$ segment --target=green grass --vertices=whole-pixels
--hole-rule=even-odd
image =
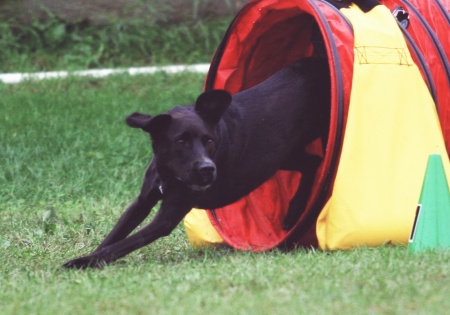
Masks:
[[[388,246],[332,252],[296,250],[291,252],[275,251],[257,254],[224,249],[195,250],[189,246],[181,225],[171,235],[133,253],[102,270],[63,270],[60,265],[69,259],[86,254],[100,242],[138,191],[144,170],[150,158],[149,140],[144,133],[127,127],[123,121],[125,116],[134,111],[157,113],[173,105],[193,102],[202,87],[204,76],[189,74],[170,75],[159,74],[152,76],[115,76],[103,79],[76,78],[0,86],[0,276],[0,314],[259,314],[445,314],[450,307],[450,251],[430,252],[414,255],[408,254],[404,246]]]

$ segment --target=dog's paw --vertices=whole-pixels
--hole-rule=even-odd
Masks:
[[[103,268],[106,264],[107,263],[103,260],[92,256],[88,256],[84,257],[72,260],[63,264],[63,267],[66,268],[80,269],[95,268],[99,269]]]

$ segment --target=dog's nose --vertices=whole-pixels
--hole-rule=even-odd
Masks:
[[[215,179],[216,172],[216,168],[214,163],[211,161],[206,161],[199,163],[197,167],[198,174],[199,174],[203,181],[211,181]]]
[[[212,164],[209,165],[201,166],[198,170],[200,174],[205,175],[215,174],[214,173],[216,169],[215,166]]]

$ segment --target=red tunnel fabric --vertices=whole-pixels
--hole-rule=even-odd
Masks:
[[[310,145],[309,151],[323,157],[322,165],[317,172],[314,186],[306,209],[293,229],[287,232],[282,229],[282,223],[290,201],[301,180],[301,173],[289,171],[279,171],[270,179],[247,196],[227,207],[207,211],[210,221],[226,243],[237,249],[259,251],[267,250],[280,246],[317,246],[315,224],[319,214],[330,195],[338,163],[343,138],[350,97],[353,67],[353,33],[352,28],[340,11],[327,2],[319,0],[255,0],[249,2],[234,19],[215,55],[205,85],[205,89],[225,89],[231,93],[241,91],[261,82],[277,71],[301,58],[315,54],[312,39],[313,28],[316,24],[323,38],[330,66],[331,96],[329,139],[325,147],[319,139]],[[421,20],[410,25],[404,32],[414,60],[418,65],[436,101],[448,151],[450,152],[450,96],[448,68],[449,41],[448,32],[448,0],[443,4],[438,1],[414,0],[387,0],[381,2],[392,10],[400,5],[409,11],[411,21]],[[416,12],[413,8],[420,8],[420,13]]]
[[[450,0],[382,0],[380,2],[392,11],[400,7],[405,9],[409,14],[410,23],[404,31],[409,49],[415,62],[419,67],[425,80],[430,88],[430,91],[435,100],[446,145],[447,151],[450,155],[450,66],[449,62],[450,58],[450,37],[448,33],[450,28],[450,15],[449,17],[450,4]]]
[[[316,180],[307,209],[299,220],[309,224],[299,224],[289,233],[283,230],[281,225],[291,198],[297,189],[301,176],[299,172],[279,171],[268,181],[251,193],[234,204],[220,209],[215,209],[209,213],[212,224],[228,244],[239,249],[259,251],[270,249],[282,244],[299,231],[303,235],[294,237],[296,243],[316,245],[317,241],[314,235],[314,220],[326,199],[326,186],[332,182],[333,169],[337,162],[336,147],[340,141],[334,140],[342,137],[345,112],[348,105],[353,59],[351,27],[341,16],[338,10],[324,2],[262,0],[249,2],[233,21],[224,39],[225,46],[219,49],[212,63],[217,67],[210,72],[206,82],[213,82],[209,88],[224,89],[234,93],[250,87],[264,80],[277,71],[299,59],[313,55],[314,49],[311,40],[313,24],[317,24],[324,38],[327,54],[334,57],[333,63],[340,65],[329,69],[332,80],[332,102],[337,105],[331,107],[330,140],[324,151],[319,140],[310,146],[311,152],[325,157],[322,165],[317,173]],[[341,33],[332,33],[331,28],[343,29]],[[338,71],[342,67],[350,69],[344,72]]]

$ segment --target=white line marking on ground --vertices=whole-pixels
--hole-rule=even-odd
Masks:
[[[207,73],[209,69],[210,64],[195,64],[193,65],[178,65],[162,66],[140,67],[135,67],[123,69],[98,69],[78,71],[68,72],[70,71],[53,71],[47,72],[25,73],[6,73],[0,74],[0,82],[7,84],[16,84],[24,81],[25,80],[39,80],[59,78],[65,78],[69,76],[79,76],[104,77],[115,74],[127,74],[131,75],[146,74],[153,74],[157,72],[176,73],[184,72]]]

